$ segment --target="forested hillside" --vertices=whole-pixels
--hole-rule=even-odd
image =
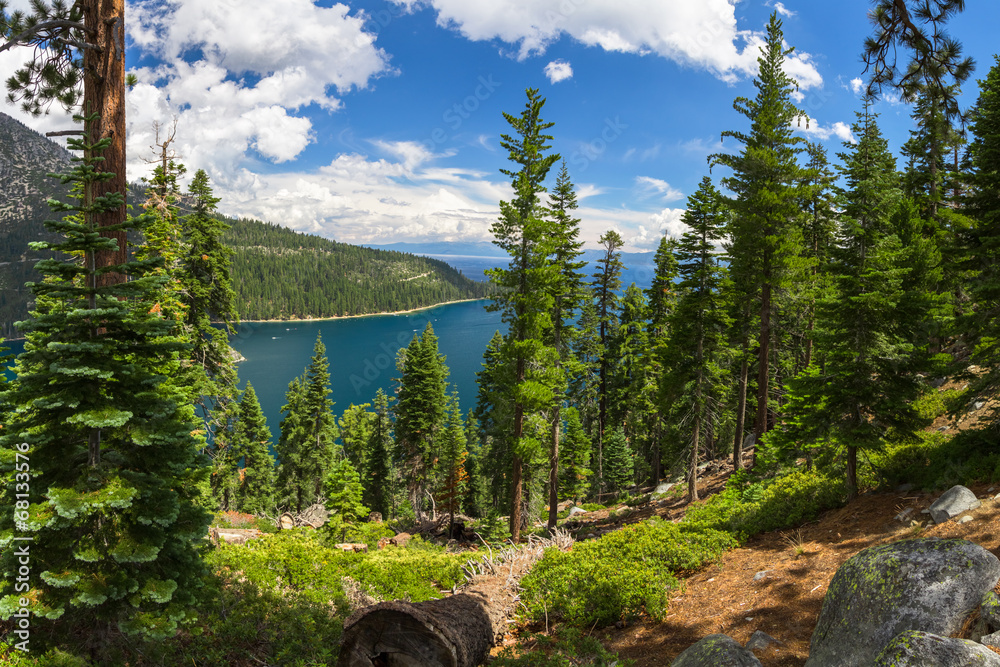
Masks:
[[[225,218],[231,228],[222,241],[233,248],[233,278],[238,314],[242,320],[327,317],[407,310],[459,299],[482,298],[488,294],[488,285],[468,279],[444,262],[399,252],[363,248],[289,230],[277,224]],[[0,249],[0,335],[8,339],[20,336],[13,323],[27,319],[33,296],[25,284],[42,278],[34,269],[36,262],[54,254],[29,248],[30,242],[54,240],[58,237],[46,231],[42,222],[53,217],[46,201],[51,197],[64,198],[68,189],[48,174],[65,171],[70,160],[70,152],[6,115],[0,114]],[[129,188],[128,201],[139,212],[145,197],[145,186],[134,184]],[[135,232],[129,236],[131,243],[143,242]]]
[[[231,227],[222,239],[233,251],[233,282],[237,297],[235,303],[241,320],[328,317],[408,310],[447,301],[485,297],[489,291],[489,285],[466,278],[444,262],[395,251],[377,250],[340,243],[319,237],[292,231],[279,225],[251,220],[227,220]]]

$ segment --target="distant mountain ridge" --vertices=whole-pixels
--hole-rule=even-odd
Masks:
[[[467,279],[444,262],[399,252],[363,248],[293,231],[273,223],[225,218],[232,226],[224,241],[234,249],[233,276],[240,319],[303,319],[407,310],[460,299],[480,298],[490,293],[489,285]],[[13,338],[20,336],[13,324],[28,317],[32,296],[24,283],[41,279],[32,267],[44,254],[29,249],[29,242],[52,239],[41,223],[52,216],[46,200],[65,197],[68,189],[47,174],[64,172],[73,156],[65,149],[5,114],[0,113],[0,282],[0,337]],[[142,186],[132,185],[128,196],[133,205],[142,199]]]

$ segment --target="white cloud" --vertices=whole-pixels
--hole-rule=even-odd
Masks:
[[[132,180],[149,171],[144,161],[153,142],[152,123],[178,118],[177,152],[186,163],[206,169],[216,184],[243,198],[252,196],[244,189],[254,187],[257,178],[249,171],[257,160],[279,163],[293,161],[313,140],[312,122],[300,111],[311,104],[332,113],[341,106],[341,96],[354,89],[367,87],[372,79],[391,72],[386,53],[374,46],[374,36],[364,31],[365,15],[349,16],[349,8],[339,3],[325,9],[308,0],[277,0],[255,5],[251,12],[239,0],[167,0],[154,2],[149,0],[130,3],[128,29],[135,48],[161,62],[157,67],[135,70],[140,82],[127,96],[129,175]]]
[[[643,195],[647,197],[657,195],[665,201],[672,201],[684,198],[683,193],[669,185],[666,181],[646,176],[637,176],[636,183]]]
[[[613,3],[575,0],[391,0],[409,10],[428,5],[436,11],[438,25],[458,31],[472,41],[500,40],[515,47],[519,60],[543,52],[564,34],[588,46],[596,46],[608,51],[658,55],[684,65],[708,70],[725,82],[756,74],[759,48],[764,42],[762,32],[737,29],[734,0],[703,0],[697,3],[684,0],[664,0],[653,3],[646,0],[619,0]],[[786,71],[805,89],[820,86],[822,79],[808,54],[796,51],[786,62]]]
[[[776,12],[780,15],[786,17],[792,17],[796,16],[797,12],[790,10],[781,2],[768,2],[765,6],[773,7]]]
[[[838,121],[827,127],[823,127],[816,119],[803,117],[796,121],[794,128],[808,137],[818,139],[825,141],[835,137],[845,142],[857,143],[849,126],[843,122]]]
[[[569,62],[559,60],[548,62],[544,69],[544,73],[552,84],[572,78],[573,74],[572,68]]]
[[[855,78],[850,81],[850,87],[852,91],[855,95],[861,94],[865,87],[864,82],[861,78]]]

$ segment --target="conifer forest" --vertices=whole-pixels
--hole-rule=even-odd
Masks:
[[[681,523],[650,522],[561,551],[551,546],[521,582],[519,623],[565,623],[582,662],[529,662],[529,649],[496,655],[497,664],[618,664],[582,633],[639,616],[662,619],[679,577],[760,532],[793,527],[869,492],[916,480],[928,488],[971,480],[1000,482],[1000,61],[974,63],[945,29],[966,4],[960,0],[871,0],[871,30],[861,54],[868,76],[848,140],[833,154],[794,131],[803,118],[786,64],[791,53],[778,12],[770,16],[750,96],[733,99],[740,124],[717,128],[725,150],[709,155],[696,191],[684,201],[683,234],[659,237],[650,287],[622,284],[624,236],[614,228],[585,239],[580,192],[570,159],[551,148],[561,129],[545,115],[559,97],[527,87],[522,106],[504,112],[496,168],[510,184],[490,229],[493,243],[510,258],[477,283],[438,260],[348,245],[260,221],[226,217],[206,170],[188,171],[165,139],[147,181],[125,184],[124,54],[110,47],[122,0],[37,0],[26,13],[0,4],[1,50],[22,54],[26,65],[6,83],[9,99],[38,114],[55,104],[75,111],[77,122],[44,225],[6,238],[37,260],[3,331],[26,340],[0,389],[0,663],[18,665],[347,665],[338,652],[346,618],[372,601],[443,599],[469,579],[468,558],[563,534],[570,506],[586,512],[656,502],[664,482],[693,509]],[[268,423],[253,385],[243,386],[229,336],[242,321],[387,313],[476,298],[504,323],[483,351],[476,396],[460,400],[431,322],[395,357],[393,392],[378,391],[363,404],[335,405],[330,397],[334,343],[317,336],[310,361],[287,387],[279,423]],[[880,130],[876,100],[890,93],[907,102],[913,130],[897,156]],[[928,428],[937,416],[984,409],[977,427],[957,434]],[[706,500],[700,478],[710,460],[732,467],[725,490]],[[218,536],[228,529],[254,529],[254,539],[230,545]],[[597,263],[582,261],[584,243],[602,248]],[[381,548],[404,533],[414,536],[406,548]],[[971,108],[958,105],[961,89],[978,94]],[[938,392],[947,377],[962,388]],[[321,527],[301,527],[320,511]]]

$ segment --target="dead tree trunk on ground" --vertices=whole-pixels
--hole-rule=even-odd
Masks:
[[[507,621],[514,612],[517,601],[518,582],[541,556],[547,546],[567,547],[573,541],[567,534],[558,531],[553,541],[532,539],[527,547],[482,556],[482,561],[468,563],[465,569],[471,581],[460,593],[440,599],[417,603],[397,601],[380,603],[356,612],[346,620],[338,667],[474,667],[484,661],[489,651],[507,631]]]

